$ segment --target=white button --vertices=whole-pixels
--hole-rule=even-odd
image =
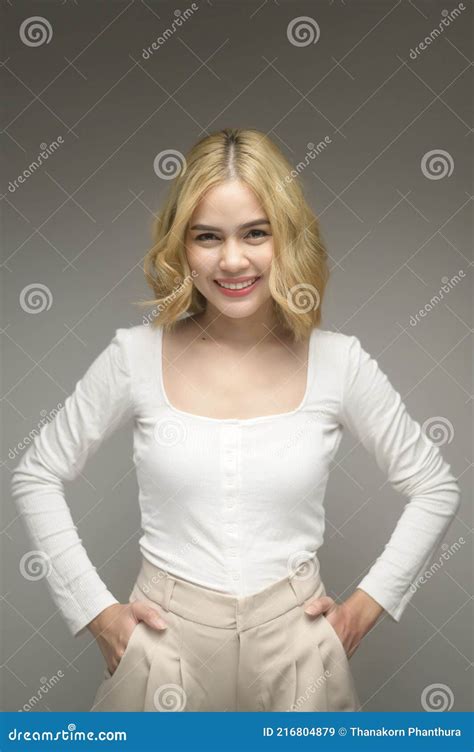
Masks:
[[[240,579],[240,574],[236,572],[235,571],[232,575],[232,577],[235,581],[236,580]]]

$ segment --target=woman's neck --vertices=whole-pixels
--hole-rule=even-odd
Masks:
[[[200,329],[203,337],[208,338],[220,343],[238,348],[250,348],[265,340],[277,338],[286,338],[274,316],[270,314],[257,315],[241,318],[231,318],[218,311],[214,313],[206,311],[200,314],[190,317]]]

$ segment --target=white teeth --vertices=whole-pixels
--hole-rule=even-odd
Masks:
[[[252,280],[235,284],[217,282],[218,285],[227,289],[236,290],[243,289],[250,286],[254,283],[257,278],[257,277]]]

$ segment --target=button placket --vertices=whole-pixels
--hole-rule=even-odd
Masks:
[[[238,592],[241,578],[239,507],[239,490],[240,426],[237,422],[233,423],[222,424],[221,464],[222,472],[222,498],[221,503],[224,544],[228,577],[228,582],[231,592]]]

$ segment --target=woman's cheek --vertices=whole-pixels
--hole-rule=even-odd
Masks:
[[[199,250],[194,250],[191,248],[186,252],[188,263],[190,268],[198,273],[198,277],[204,277],[210,273],[213,267],[213,263],[212,259],[208,256],[204,259],[202,253],[199,253]]]

